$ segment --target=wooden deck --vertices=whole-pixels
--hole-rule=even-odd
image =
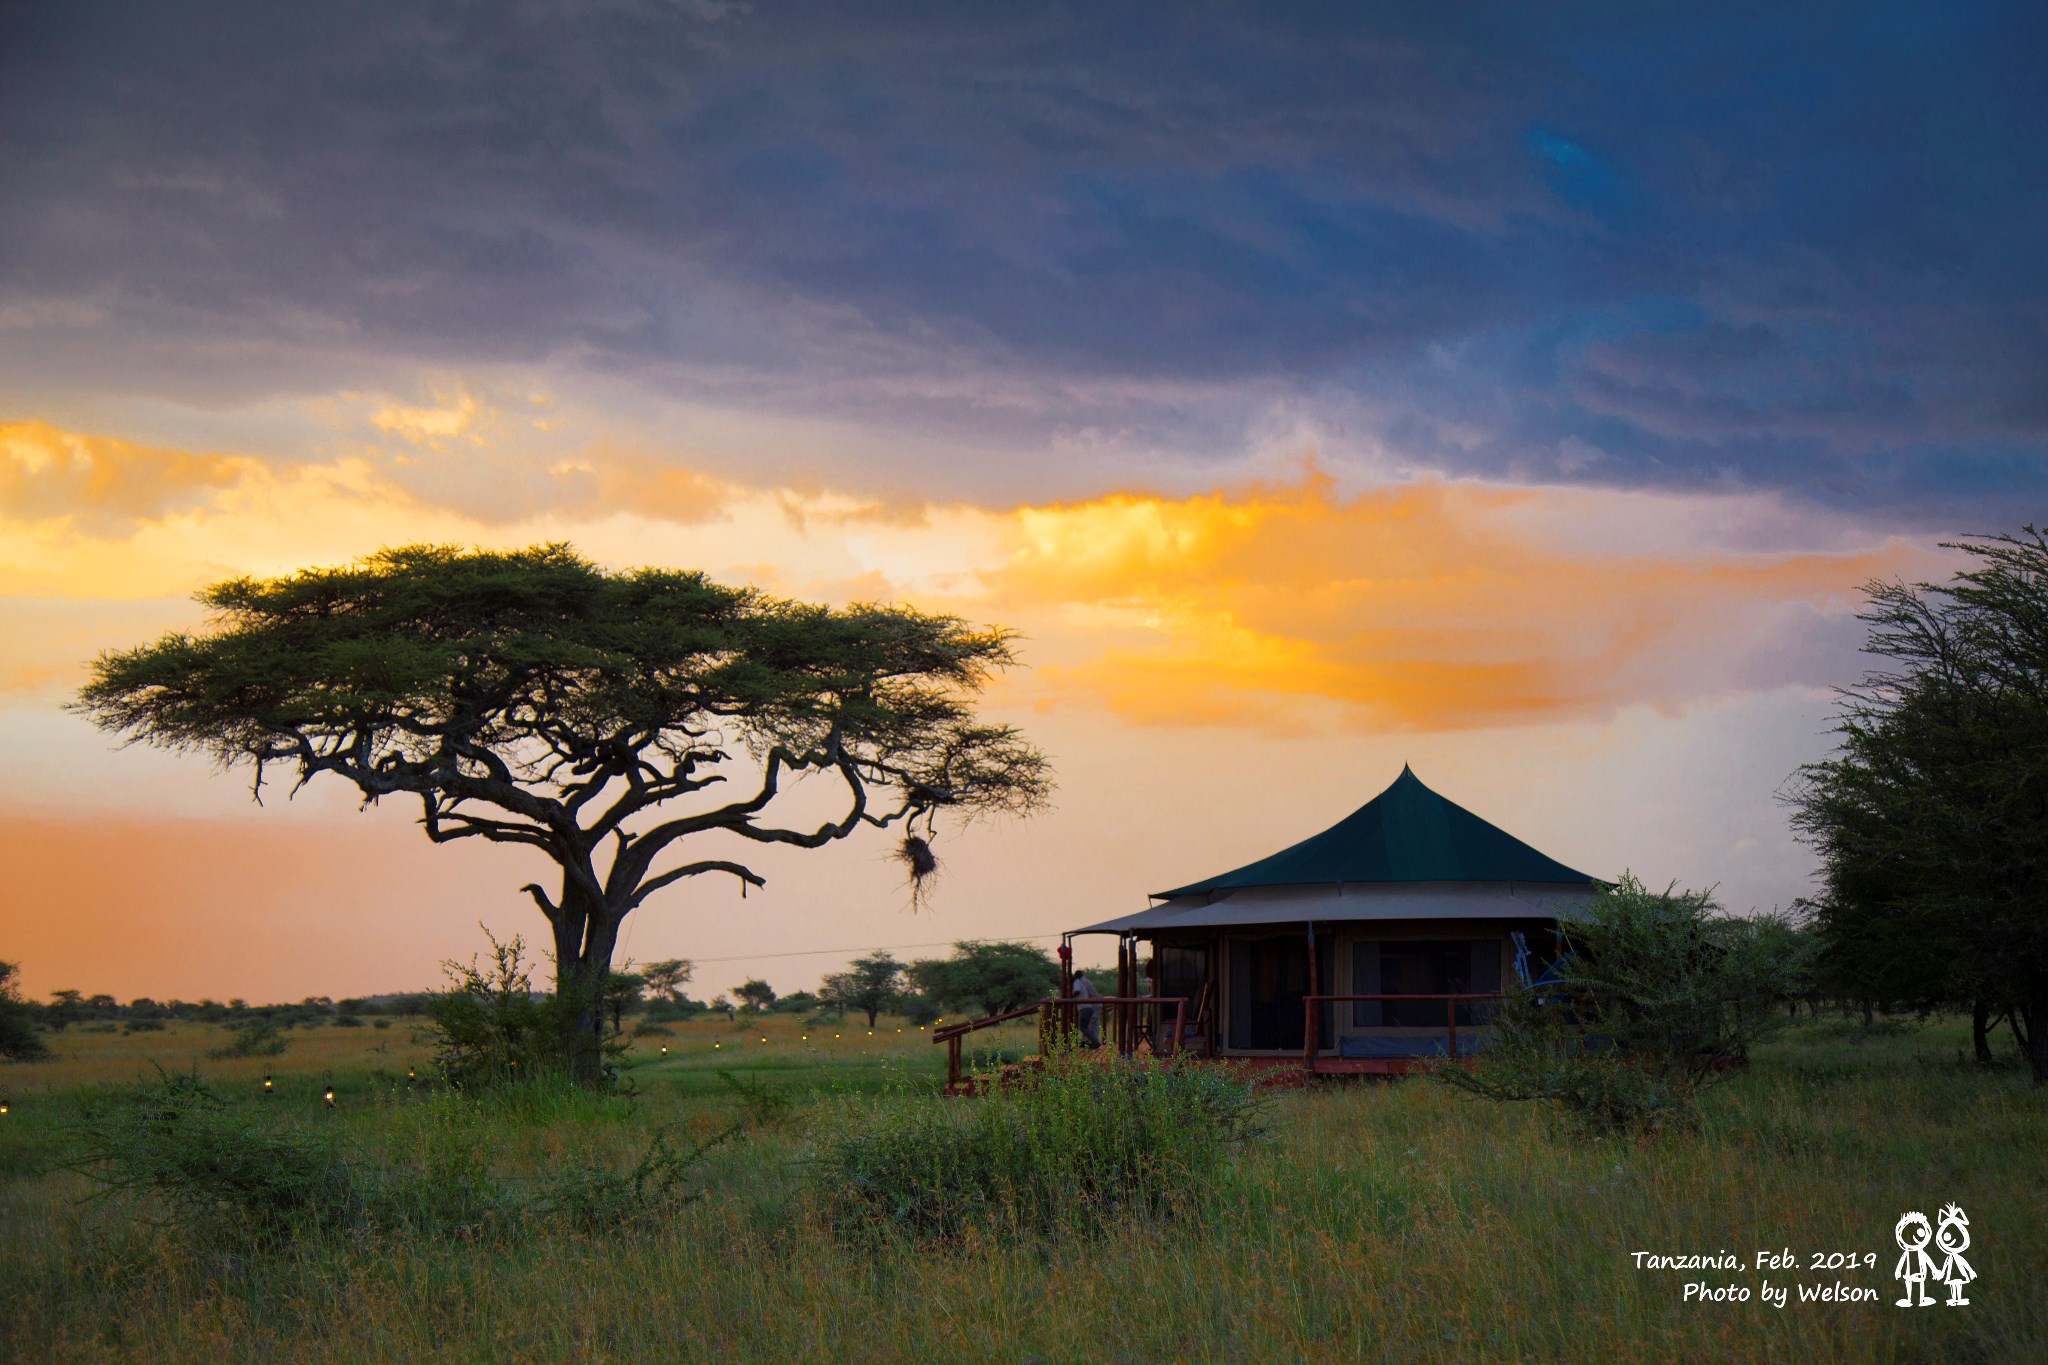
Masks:
[[[1434,1056],[1346,1057],[1326,1054],[1319,1045],[1318,1006],[1357,1002],[1433,1002],[1445,1008],[1445,1056],[1459,1057],[1457,1011],[1460,1004],[1498,1001],[1498,993],[1416,994],[1310,994],[1304,997],[1305,1046],[1298,1055],[1225,1056],[1217,1045],[1214,1022],[1207,1017],[1207,989],[1195,1008],[1201,1035],[1190,1036],[1185,997],[1060,997],[933,1032],[932,1043],[948,1045],[947,1095],[974,1095],[1014,1083],[1038,1064],[1037,1056],[975,1074],[963,1067],[964,1038],[980,1029],[1037,1015],[1042,1051],[1075,1034],[1079,1008],[1100,1007],[1108,1027],[1104,1059],[1139,1054],[1169,1056],[1234,1068],[1262,1087],[1294,1086],[1333,1076],[1396,1077],[1409,1075]]]

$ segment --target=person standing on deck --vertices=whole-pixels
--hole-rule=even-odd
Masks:
[[[1096,1049],[1101,1046],[1101,1026],[1102,1006],[1098,1004],[1078,1006],[1077,1017],[1083,1039],[1089,1048]],[[1100,997],[1100,992],[1085,972],[1077,972],[1073,978],[1072,993],[1074,997],[1093,1000]]]

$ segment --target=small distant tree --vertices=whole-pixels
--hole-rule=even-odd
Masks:
[[[942,959],[922,959],[912,963],[906,971],[920,993],[941,1009],[995,1014],[1007,1012],[1052,995],[1059,982],[1058,962],[1044,949],[1022,942],[964,941],[956,944],[952,956]]]
[[[36,1061],[49,1057],[49,1050],[36,1025],[31,1007],[19,995],[16,983],[17,965],[0,960],[0,1060],[15,1061]]]
[[[636,973],[613,972],[607,976],[602,991],[602,999],[606,1010],[610,1013],[614,1032],[622,1031],[624,1015],[635,1011],[641,1006],[646,987],[645,975]]]
[[[45,1012],[45,1017],[52,1031],[61,1031],[85,1017],[83,992],[73,989],[63,989],[52,992],[52,1003]]]
[[[694,963],[683,959],[666,959],[647,964],[640,970],[647,989],[652,995],[670,1004],[680,1004],[684,988],[694,977]]]
[[[753,978],[733,988],[732,994],[741,1001],[741,1007],[751,1013],[764,1011],[775,1003],[776,991],[762,979]]]
[[[1707,892],[1649,890],[1627,873],[1618,884],[1602,889],[1566,933],[1574,955],[1561,965],[1562,985],[1506,988],[1489,1045],[1471,1069],[1450,1063],[1432,1069],[1434,1079],[1489,1100],[1554,1102],[1583,1133],[1650,1132],[1697,1123],[1696,1095],[1746,1056],[1750,1044],[1784,1022],[1783,1005],[1801,988],[1808,965],[1800,934],[1781,917],[1722,915]]]
[[[735,1007],[728,997],[721,995],[714,998],[710,1003],[709,1007],[711,1011],[724,1013],[731,1022],[735,1012]]]
[[[904,981],[905,966],[886,950],[855,959],[844,972],[827,975],[822,982],[821,996],[831,1006],[840,1010],[865,1014],[869,1027],[874,1028],[880,1013],[894,1004],[901,993]]]

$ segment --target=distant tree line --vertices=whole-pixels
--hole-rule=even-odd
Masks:
[[[961,941],[947,957],[901,961],[885,949],[857,958],[843,971],[827,975],[818,990],[779,994],[765,979],[749,978],[707,1002],[691,998],[684,990],[694,977],[693,962],[669,958],[609,974],[600,994],[611,1033],[621,1033],[630,1017],[649,1029],[710,1013],[859,1016],[872,1028],[884,1013],[926,1024],[945,1017],[1004,1013],[1053,994],[1059,983],[1059,966],[1050,951],[1021,941]],[[68,1030],[142,1032],[158,1030],[175,1021],[216,1024],[242,1032],[332,1025],[386,1027],[398,1019],[418,1021],[435,1014],[437,1004],[461,988],[349,998],[308,997],[297,1003],[251,1004],[243,999],[186,1001],[138,997],[122,1003],[113,996],[61,988],[46,1003],[24,1000],[14,987],[14,965],[0,962],[0,1057],[28,1060],[44,1054],[42,1036]],[[494,1000],[502,1013],[507,986],[471,992]],[[538,1006],[552,997],[527,985],[520,987]]]
[[[62,989],[52,992],[47,1002],[26,1001],[10,991],[6,1009],[38,1030],[59,1034],[70,1028],[100,1032],[144,1032],[160,1029],[170,1022],[185,1021],[237,1026],[261,1023],[283,1029],[325,1025],[360,1026],[422,1016],[433,993],[419,992],[336,999],[325,996],[308,997],[297,1003],[251,1004],[243,999],[186,1001],[177,999],[161,1001],[141,995],[123,1003],[111,994]],[[11,972],[12,964],[0,964]]]

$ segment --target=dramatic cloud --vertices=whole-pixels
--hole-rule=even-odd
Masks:
[[[904,600],[1022,629],[1029,663],[992,693],[996,713],[1045,737],[1062,775],[1062,813],[962,850],[950,866],[976,907],[940,934],[905,926],[880,861],[796,860],[774,939],[843,905],[854,944],[1069,928],[1078,883],[1112,908],[1326,826],[1414,759],[1440,787],[1577,866],[1722,883],[1739,903],[1789,901],[1809,868],[1769,794],[1795,763],[1825,750],[1827,688],[1857,675],[1856,584],[1871,575],[1942,576],[1934,539],[2048,516],[2047,8],[1990,1],[1832,0],[1789,6],[1563,2],[967,5],[921,0],[523,0],[502,4],[34,1],[0,6],[0,779],[29,803],[0,834],[26,867],[0,917],[25,954],[82,969],[120,938],[138,990],[182,922],[211,924],[179,970],[207,991],[299,952],[272,980],[329,992],[350,907],[307,891],[335,931],[281,927],[262,883],[215,884],[243,833],[153,820],[243,813],[244,788],[167,756],[115,751],[61,704],[96,651],[195,624],[194,588],[420,541],[504,545],[567,539],[607,565],[683,564],[795,598]],[[417,985],[454,943],[424,934],[385,976],[395,917],[442,914],[456,884],[390,863],[418,885],[363,937],[350,982]],[[255,852],[252,868],[327,867],[385,856],[309,828]],[[90,833],[110,811],[136,816],[135,865],[162,869],[161,893],[92,858]],[[722,906],[665,950],[743,954],[770,929]]]
[[[298,465],[276,474],[255,460],[222,462],[236,481],[176,509],[58,538],[0,520],[0,554],[16,590],[89,598],[163,597],[232,572],[281,573],[308,561],[341,561],[401,541],[513,544],[567,538],[610,563],[683,563],[794,595],[908,600],[1018,624],[1035,638],[1040,673],[1015,685],[1048,704],[1100,702],[1138,723],[1250,725],[1262,729],[1441,730],[1608,716],[1631,704],[1683,705],[1744,690],[1837,680],[1853,655],[1855,587],[1930,562],[1869,537],[1817,553],[1784,548],[1843,534],[1811,519],[1784,523],[1769,544],[1767,499],[1689,498],[1423,479],[1346,492],[1312,465],[1285,481],[1180,497],[1129,493],[1067,503],[996,508],[941,504],[887,507],[830,488],[733,485],[602,438],[542,467],[461,440],[451,449],[500,462],[498,474],[473,465],[456,489],[526,483],[519,516],[480,518],[473,497],[432,498],[413,463]],[[43,450],[110,452],[154,470],[213,472],[202,458],[27,425]],[[65,527],[106,496],[88,476],[41,509]],[[52,665],[44,648],[11,661],[19,680],[45,676]],[[427,429],[428,445],[467,430],[466,418]],[[476,413],[468,394],[430,413]]]
[[[40,421],[0,424],[0,514],[11,520],[37,522],[61,521],[91,532],[132,530],[143,521],[208,500],[211,495],[261,470],[258,461],[147,447],[119,439],[65,432]]]
[[[1128,719],[1152,725],[1245,724],[1297,733],[1326,726],[1432,731],[1612,715],[1629,704],[1680,705],[1790,682],[1823,687],[1853,657],[1855,588],[1874,577],[1894,575],[1917,560],[1898,547],[1849,553],[1620,552],[1602,541],[1601,519],[1654,516],[1655,500],[1429,482],[1341,497],[1327,476],[1295,484],[1178,500],[1128,496],[1017,512],[1022,548],[995,578],[1017,600],[1061,603],[1071,629],[1115,642],[1079,665],[1048,670],[1051,689],[1099,695]]]
[[[217,405],[339,388],[398,389],[418,370],[534,369],[660,423],[678,402],[830,419],[894,438],[815,467],[778,445],[714,453],[718,478],[916,481],[941,498],[1073,496],[1155,476],[1163,458],[1195,463],[1184,487],[1212,486],[1276,405],[1317,420],[1338,468],[1387,446],[1438,472],[1619,486],[1758,487],[1951,531],[2048,493],[2046,209],[2032,190],[2048,158],[2038,66],[2048,11],[2020,5],[1871,3],[1704,10],[1694,5],[857,6],[770,0],[743,8],[650,4],[212,6],[201,16],[132,1],[8,7],[0,29],[0,373],[0,403],[85,386]],[[388,411],[388,430],[451,445],[477,416],[454,399]]]

